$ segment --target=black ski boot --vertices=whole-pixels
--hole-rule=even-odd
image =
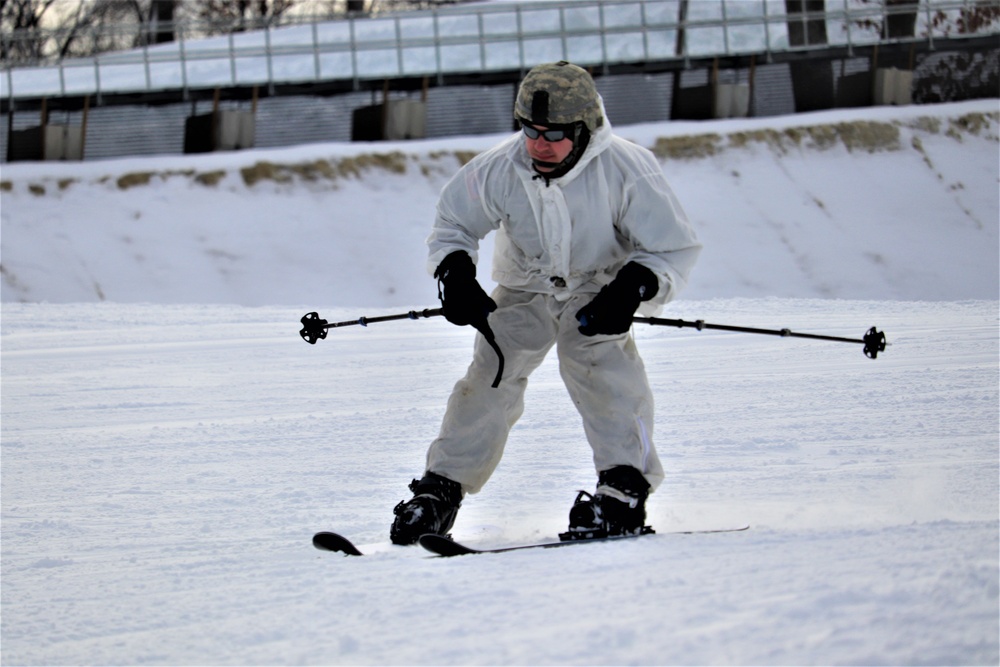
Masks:
[[[394,509],[395,518],[390,531],[391,542],[398,545],[410,545],[416,543],[421,535],[431,533],[446,535],[454,523],[458,510],[461,505],[462,491],[460,484],[431,472],[427,472],[421,480],[413,480],[409,487],[414,494],[412,500],[400,502]]]
[[[650,485],[638,470],[629,466],[617,466],[608,470],[600,472],[596,492],[593,496],[585,491],[580,491],[570,512],[568,532],[560,534],[560,539],[564,541],[644,534],[654,532],[652,528],[645,525],[645,502],[648,496]]]

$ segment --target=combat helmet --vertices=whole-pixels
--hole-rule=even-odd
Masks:
[[[529,71],[520,85],[515,104],[514,116],[517,120],[545,126],[567,126],[581,121],[590,133],[595,132],[604,122],[599,95],[593,79],[587,71],[566,61],[539,65]]]

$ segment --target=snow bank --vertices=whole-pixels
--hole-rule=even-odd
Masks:
[[[201,156],[180,156],[71,164],[7,164],[2,174],[2,301],[83,302],[227,303],[243,305],[304,304],[362,307],[433,305],[435,290],[424,269],[424,244],[440,188],[464,160],[498,141],[496,136],[391,144],[330,144]],[[756,297],[934,300],[997,299],[1000,282],[998,188],[998,113],[996,99],[940,106],[832,111],[787,118],[645,125],[621,128],[622,135],[655,150],[706,247],[685,298]]]

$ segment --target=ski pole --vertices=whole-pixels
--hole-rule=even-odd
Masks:
[[[876,359],[879,352],[883,352],[888,344],[884,332],[878,331],[876,327],[871,327],[862,338],[858,339],[826,335],[795,332],[787,328],[777,329],[767,329],[708,323],[702,320],[690,321],[675,319],[648,317],[635,317],[632,322],[660,326],[671,326],[681,328],[694,328],[698,330],[715,330],[829,341],[864,344],[863,352],[869,358]],[[301,318],[302,328],[300,332],[301,337],[311,344],[315,344],[317,340],[326,338],[328,329],[353,325],[366,326],[370,323],[407,319],[429,318],[442,315],[441,309],[426,309],[399,314],[373,317],[361,317],[355,320],[332,323],[320,318],[316,312],[309,313]],[[503,357],[490,333],[483,332],[487,339],[499,356],[502,374]]]
[[[363,316],[358,319],[334,323],[328,323],[326,319],[321,319],[317,312],[310,312],[303,316],[300,321],[303,326],[299,333],[306,342],[314,344],[320,339],[326,339],[328,329],[354,325],[359,325],[365,327],[369,324],[394,320],[428,318],[438,316],[442,314],[441,308],[437,309],[425,309],[421,311],[412,310],[406,313],[382,316],[370,317]]]
[[[367,327],[368,324],[395,320],[428,318],[442,315],[442,308],[418,311],[412,310],[405,313],[384,316],[368,317],[363,316],[357,319],[335,323],[328,323],[325,319],[321,319],[317,312],[310,312],[303,316],[300,321],[303,327],[300,331],[300,335],[307,343],[314,344],[320,339],[325,339],[329,329],[345,326],[358,325]],[[495,337],[485,318],[480,325],[474,325],[482,334],[487,342],[495,352],[498,358],[498,370],[494,381],[491,386],[495,388],[499,386],[504,366],[504,355],[496,342]]]
[[[887,344],[885,334],[872,326],[861,339],[795,332],[786,328],[780,329],[766,329],[706,323],[702,320],[690,321],[650,317],[646,318],[638,317],[633,319],[633,323],[642,323],[659,326],[672,326],[682,328],[694,328],[700,331],[705,329],[757,334],[774,335],[785,337],[791,337],[840,342],[860,343],[864,345],[863,351],[866,356],[872,359],[877,358],[877,353],[885,350]]]

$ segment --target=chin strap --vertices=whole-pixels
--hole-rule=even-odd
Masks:
[[[532,160],[532,164],[537,174],[532,179],[544,179],[548,188],[551,181],[564,175],[572,170],[586,150],[590,139],[590,132],[581,121],[574,123],[573,133],[573,148],[564,160],[558,163],[536,160]],[[549,172],[538,171],[537,166],[551,168]]]

